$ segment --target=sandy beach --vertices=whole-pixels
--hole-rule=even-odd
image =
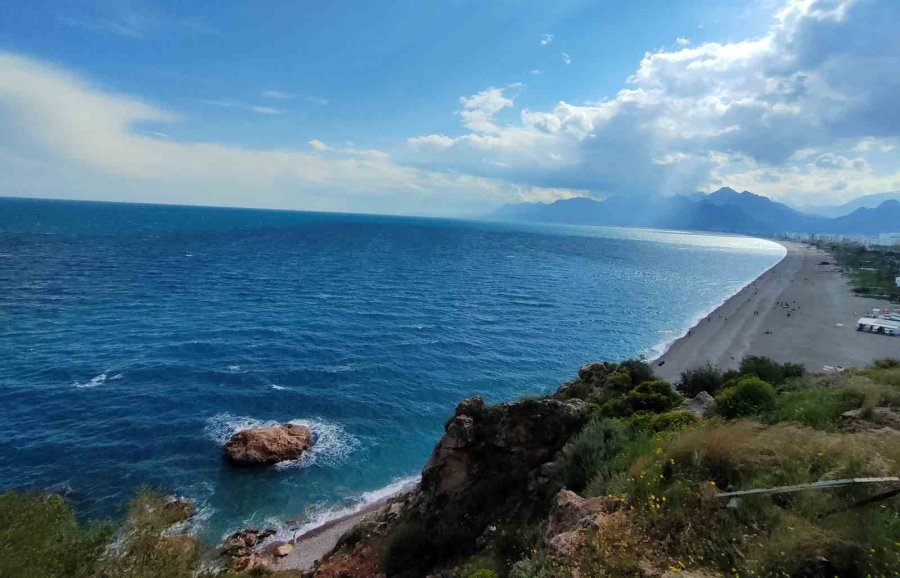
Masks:
[[[900,355],[900,339],[855,331],[856,321],[876,307],[892,307],[892,303],[856,296],[827,253],[802,244],[783,242],[788,252],[783,260],[731,298],[692,328],[689,333],[674,342],[664,354],[654,362],[654,370],[663,379],[676,383],[682,371],[708,363],[724,368],[736,368],[743,357],[753,355],[767,356],[781,362],[801,363],[810,371],[821,371],[827,367],[863,366],[878,358]]]
[[[694,326],[689,333],[674,342],[662,356],[653,362],[655,372],[662,378],[675,383],[683,370],[711,363],[723,368],[736,368],[743,357],[751,355],[768,356],[778,361],[802,363],[809,371],[821,371],[828,367],[862,366],[878,358],[900,355],[900,339],[855,331],[856,320],[875,307],[891,307],[891,303],[855,296],[828,254],[805,245],[783,242],[788,252],[782,260]],[[293,552],[275,567],[308,570],[335,546],[339,538],[368,513],[384,505],[386,498],[360,511],[329,522],[297,538]]]

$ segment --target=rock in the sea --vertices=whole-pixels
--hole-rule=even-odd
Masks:
[[[705,391],[702,391],[692,398],[686,399],[677,409],[677,411],[682,411],[691,413],[700,419],[704,419],[712,416],[715,411],[715,402],[713,397]]]
[[[234,434],[224,447],[224,451],[231,462],[237,465],[246,466],[270,464],[299,458],[312,444],[312,436],[309,428],[303,425],[285,424],[278,426],[246,429]]]

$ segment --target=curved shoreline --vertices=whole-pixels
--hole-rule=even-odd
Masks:
[[[653,369],[661,379],[676,383],[682,371],[709,363],[724,369],[735,369],[745,356],[767,356],[777,361],[800,363],[812,372],[835,368],[866,365],[879,358],[897,354],[897,343],[889,338],[855,332],[856,320],[876,307],[891,307],[889,302],[860,297],[854,294],[830,255],[816,248],[792,242],[780,242],[787,250],[784,258],[699,321],[685,334],[670,345],[664,354],[653,360]]]
[[[701,322],[711,315],[714,314],[731,300],[774,268],[781,264],[788,255],[789,249],[784,243],[778,241],[770,240],[771,242],[781,246],[785,251],[781,258],[745,284],[736,290],[723,300],[710,309],[694,317],[690,323],[678,336],[670,339],[666,339],[655,345],[650,348],[649,352],[658,352],[651,356],[646,358],[647,362],[652,364],[667,354],[673,345],[694,330]]]
[[[664,352],[651,360],[654,371],[661,378],[676,384],[682,371],[708,363],[724,368],[736,368],[744,356],[762,355],[784,362],[800,362],[811,371],[820,371],[828,367],[861,366],[881,357],[896,355],[897,341],[892,338],[854,331],[856,319],[874,307],[890,307],[890,303],[856,296],[828,254],[817,249],[795,243],[776,241],[786,249],[781,259],[709,312],[703,315],[679,337],[666,344]],[[278,568],[310,569],[316,560],[330,552],[341,536],[367,514],[383,506],[392,496],[385,497],[359,510],[326,522],[306,532],[295,541],[295,551],[280,564]]]

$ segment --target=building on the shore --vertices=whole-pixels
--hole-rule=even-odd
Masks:
[[[900,322],[884,318],[868,317],[861,317],[857,323],[857,331],[861,331],[886,335],[891,336],[900,336]]]
[[[878,244],[884,246],[900,246],[900,232],[895,232],[891,233],[883,233],[879,235],[878,240]]]

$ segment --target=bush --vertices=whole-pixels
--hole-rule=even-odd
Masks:
[[[583,490],[591,479],[599,476],[609,478],[612,474],[612,460],[622,448],[628,436],[624,426],[615,420],[595,418],[561,451],[560,476],[565,487],[577,492]]]
[[[760,356],[751,356],[743,359],[740,365],[740,373],[744,375],[754,375],[762,380],[778,386],[783,383],[788,379],[802,376],[805,372],[804,368],[801,364],[788,363],[780,364],[769,358]]]
[[[695,415],[689,412],[681,411],[672,411],[660,414],[648,413],[643,413],[635,414],[627,420],[633,427],[644,430],[653,432],[676,431],[681,430],[696,424],[699,420]]]
[[[416,577],[425,575],[431,568],[435,559],[433,552],[434,546],[430,538],[430,534],[421,522],[410,519],[397,524],[388,536],[383,558],[385,571],[388,577]]]
[[[755,377],[744,377],[736,385],[725,389],[715,398],[718,413],[727,419],[734,419],[740,417],[756,416],[770,412],[775,409],[776,399],[776,393],[773,385]]]
[[[716,367],[710,364],[706,365],[682,372],[679,387],[682,394],[688,397],[694,397],[700,392],[704,391],[714,396],[722,387],[724,381],[722,372]]]
[[[891,358],[883,358],[873,362],[872,366],[877,369],[885,369],[900,368],[900,360]]]
[[[772,422],[790,421],[797,422],[818,429],[829,430],[836,430],[841,416],[845,412],[860,407],[865,395],[861,392],[835,387],[821,387],[783,393],[777,397],[775,410],[770,418]]]
[[[94,565],[114,531],[109,523],[99,523],[86,527],[79,525],[72,507],[61,496],[7,491],[0,495],[0,576],[84,577],[93,575]]]
[[[640,384],[622,396],[608,401],[602,408],[602,414],[611,417],[626,417],[641,412],[663,413],[677,406],[683,398],[665,381],[648,381]]]
[[[650,365],[641,360],[630,359],[623,361],[618,365],[628,371],[633,386],[644,382],[656,380],[656,378]]]
[[[499,578],[499,574],[495,571],[491,569],[480,569],[465,575],[465,578]]]

